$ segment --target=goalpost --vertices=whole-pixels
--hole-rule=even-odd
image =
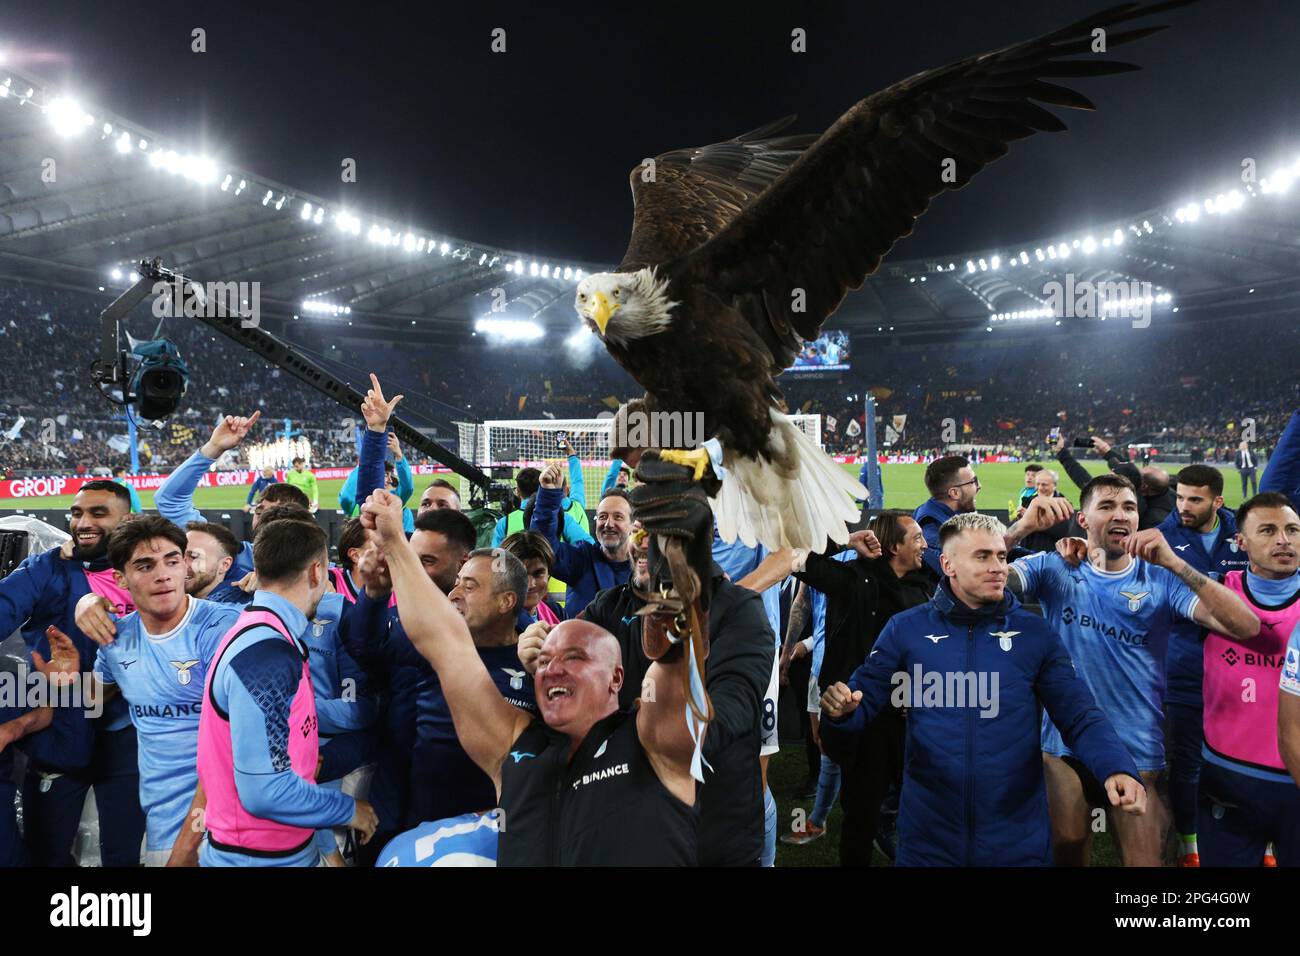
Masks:
[[[561,436],[567,437],[581,461],[587,507],[594,508],[610,463],[608,444],[613,417],[589,419],[531,419],[487,421],[480,423],[458,422],[459,456],[485,470],[492,466],[510,466],[515,472],[525,467],[543,468],[548,462],[565,459],[566,454],[561,444]],[[821,415],[800,415],[789,416],[819,447],[823,446]]]

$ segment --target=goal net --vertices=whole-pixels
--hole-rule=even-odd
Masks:
[[[477,423],[457,423],[459,438],[458,452],[461,457],[485,470],[492,466],[511,466],[515,472],[524,467],[543,468],[549,462],[566,458],[564,439],[572,445],[581,462],[587,506],[593,508],[610,465],[609,438],[613,417],[589,419],[500,420]],[[821,447],[822,443],[821,415],[791,415],[791,419]]]

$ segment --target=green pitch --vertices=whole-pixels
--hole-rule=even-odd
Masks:
[[[977,472],[981,485],[978,502],[983,509],[1006,509],[1018,496],[1023,485],[1024,465],[994,463],[980,466]],[[921,464],[883,465],[882,476],[887,507],[913,509],[928,497],[923,482],[925,466]],[[247,487],[200,488],[195,494],[195,504],[199,509],[242,508],[247,495]],[[0,510],[66,508],[72,503],[72,495],[3,503]],[[1241,502],[1240,483],[1234,468],[1221,468],[1225,478],[1225,500],[1228,507],[1235,507]],[[584,479],[588,495],[588,506],[593,508],[606,470],[599,468],[585,468]],[[319,481],[320,508],[337,508],[337,496],[343,480]],[[413,506],[434,476],[414,476],[415,490],[409,503]],[[1077,490],[1065,474],[1061,474],[1061,490],[1077,505]],[[153,509],[153,491],[139,493],[144,509]],[[1104,466],[1099,462],[1084,462],[1092,474],[1102,473]],[[860,465],[844,465],[845,470],[856,478]]]

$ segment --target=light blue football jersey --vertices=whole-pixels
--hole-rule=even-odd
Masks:
[[[1037,598],[1047,620],[1061,638],[1080,677],[1088,684],[1099,706],[1142,771],[1152,771],[1164,768],[1163,702],[1166,683],[1166,659],[1171,631],[1179,619],[1191,620],[1199,598],[1169,570],[1134,558],[1126,569],[1116,572],[1100,571],[1087,561],[1074,568],[1053,551],[1018,559],[1011,567],[1020,574],[1026,598]],[[1071,755],[1055,725],[1043,714],[1042,749],[1057,756]]]
[[[98,650],[94,670],[105,684],[115,684],[127,703],[129,716],[137,732],[140,804],[147,814],[147,846],[150,851],[171,849],[193,798],[198,778],[196,765],[198,729],[208,666],[226,632],[232,627],[241,610],[240,606],[189,598],[189,608],[181,622],[170,633],[147,635],[136,611],[117,620],[117,636],[113,643]]]

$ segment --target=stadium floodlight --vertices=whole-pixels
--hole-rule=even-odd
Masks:
[[[513,269],[516,274],[522,275],[523,269],[523,265],[522,260],[516,259],[513,265]]]
[[[1069,257],[1070,253],[1070,248],[1066,243],[1062,242],[1058,248],[1058,254],[1060,258],[1065,259]]]
[[[1116,228],[1112,235],[1112,240],[1115,245],[1121,245],[1124,241],[1124,235],[1121,229]]]
[[[412,233],[407,233],[403,236],[402,243],[403,249],[408,252],[414,251],[416,244],[416,238]]]
[[[148,151],[148,139],[141,138],[138,144],[138,148],[142,151]]]
[[[991,259],[990,263],[991,269],[995,271],[999,269],[1001,264],[1000,256],[994,255]]]
[[[450,247],[448,243],[444,241],[440,245],[439,249],[440,255],[445,256],[449,253]]]
[[[976,267],[973,261],[968,259],[966,265],[968,274],[976,272]]]
[[[509,341],[535,341],[543,337],[545,333],[541,326],[534,322],[525,320],[499,319],[486,318],[477,320],[474,331],[493,337]]]
[[[122,277],[122,271],[118,268],[112,269],[110,274],[112,279],[115,281],[120,281]]]
[[[1088,236],[1083,240],[1082,249],[1085,255],[1090,255],[1094,253],[1097,247],[1097,244],[1093,236]]]
[[[246,180],[241,179],[235,193],[237,197],[246,187]]]
[[[131,153],[133,144],[130,134],[126,132],[122,132],[117,139],[115,144],[117,152],[121,154]]]
[[[309,202],[305,202],[302,207],[302,210],[300,215],[302,220],[310,220],[312,216],[312,204]]]
[[[594,338],[589,328],[585,324],[580,326],[566,338],[566,345],[575,350],[581,350],[589,347],[594,343]]]
[[[281,210],[287,198],[286,194],[282,194],[280,198],[276,203],[275,207],[277,210]]]
[[[158,149],[149,154],[149,163],[152,168],[161,168],[164,161],[164,152],[160,149]]]
[[[111,136],[114,128],[113,124],[105,122],[102,126],[102,132],[104,137]]]
[[[56,97],[45,107],[45,112],[57,134],[68,137],[75,136],[94,123],[94,118],[83,110],[77,102],[69,98]],[[31,90],[26,97],[31,98]]]
[[[267,190],[261,202],[262,206],[267,206],[272,198],[274,193],[271,190]]]
[[[1057,252],[1055,247],[1049,245],[1047,248],[1047,253],[1049,258],[1053,260],[1057,259]]]
[[[543,264],[541,268],[541,277],[545,278],[549,278],[549,272],[550,268],[548,264]]]
[[[530,263],[529,270],[529,274],[534,277],[538,276],[540,269],[538,263],[534,261]]]
[[[485,262],[487,258],[486,253],[481,253],[478,263],[481,267]]]
[[[584,275],[583,269],[576,269],[574,277],[576,281],[581,281]]]
[[[571,280],[572,276],[572,267],[565,266],[563,273],[563,277],[566,281]]]
[[[323,207],[318,207],[318,208],[313,218],[313,224],[320,224],[324,217],[325,211]]]
[[[175,150],[167,150],[163,155],[161,162],[162,167],[170,174],[174,174],[179,173],[182,167],[181,158]]]
[[[182,171],[184,176],[201,185],[207,185],[215,181],[217,177],[217,168],[215,162],[210,158],[199,156],[185,158],[182,164]]]

